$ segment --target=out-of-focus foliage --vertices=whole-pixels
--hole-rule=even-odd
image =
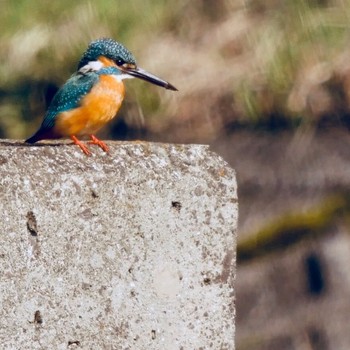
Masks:
[[[176,2],[131,0],[127,1],[101,0],[97,2],[89,1],[0,0],[0,135],[4,137],[22,138],[28,136],[39,124],[47,104],[54,93],[75,69],[78,60],[90,40],[104,36],[110,36],[124,43],[135,55],[140,66],[173,83],[181,91],[174,93],[140,82],[127,82],[127,98],[120,115],[128,129],[146,129],[163,140],[208,141],[225,128],[240,127],[293,127],[302,123],[321,125],[326,122],[348,125],[350,68],[348,55],[350,4],[349,0],[278,1],[246,0],[192,1],[184,0]],[[110,137],[123,136],[121,125],[114,123],[105,135]]]
[[[341,219],[347,224],[349,223],[350,205],[348,193],[333,194],[305,212],[289,213],[282,215],[274,221],[268,223],[257,232],[247,236],[249,237],[238,242],[237,253],[238,262],[242,262],[284,249],[303,240],[307,240],[313,239],[327,232],[331,226]]]

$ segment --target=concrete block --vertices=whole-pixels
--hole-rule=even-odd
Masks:
[[[59,143],[42,146],[27,146],[19,143],[2,141],[0,148],[0,349],[234,349],[235,314],[234,299],[235,257],[237,214],[237,199],[235,173],[221,158],[202,145],[175,145],[110,142],[111,154],[107,155],[95,147],[93,157],[87,157],[75,146]]]

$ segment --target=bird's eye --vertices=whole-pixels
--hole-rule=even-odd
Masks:
[[[120,66],[121,66],[126,63],[123,59],[117,59],[116,62],[117,65]]]

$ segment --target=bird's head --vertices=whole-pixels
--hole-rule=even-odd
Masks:
[[[103,38],[91,42],[82,57],[78,65],[78,70],[88,65],[94,70],[98,70],[105,67],[116,67],[125,78],[130,77],[128,78],[136,77],[167,89],[177,91],[177,90],[173,85],[142,69],[137,67],[135,58],[130,51],[126,49],[123,45],[110,38]]]

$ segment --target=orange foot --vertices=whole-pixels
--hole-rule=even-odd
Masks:
[[[107,145],[102,141],[97,138],[96,136],[92,135],[90,135],[91,141],[89,141],[90,144],[94,144],[99,146],[103,150],[107,153],[109,153],[109,149]]]
[[[72,135],[71,138],[72,139],[74,144],[80,147],[83,152],[88,156],[91,156],[92,154],[90,150],[89,150],[87,146],[80,141],[78,140],[76,136]]]

